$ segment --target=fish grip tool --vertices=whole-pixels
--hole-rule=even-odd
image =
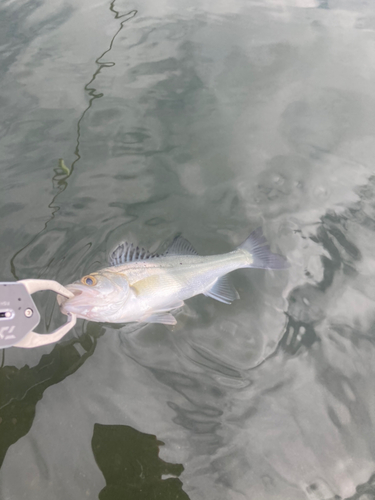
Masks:
[[[73,298],[74,294],[57,282],[53,280],[26,279],[15,282],[0,282],[0,348],[14,347],[31,348],[53,343],[58,341],[72,329],[76,323],[76,315],[72,314],[67,314],[68,318],[65,324],[62,325],[51,333],[47,334],[40,334],[33,331],[40,321],[40,314],[31,296],[34,293],[38,291],[49,290],[53,291],[60,295],[69,298]]]

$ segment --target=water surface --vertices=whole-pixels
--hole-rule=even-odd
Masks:
[[[150,325],[138,328],[80,322],[61,343],[30,350],[6,349],[0,371],[0,497],[6,499],[97,498],[113,500],[128,495],[143,499],[152,492],[164,499],[361,499],[375,498],[374,379],[375,219],[375,6],[370,2],[343,0],[186,1],[88,2],[23,0],[0,3],[0,57],[1,279],[48,278],[67,283],[106,264],[106,256],[116,242],[127,239],[154,251],[181,233],[204,255],[231,250],[261,224],[273,248],[287,256],[292,266],[286,273],[243,269],[232,276],[242,298],[229,306],[201,296],[190,299],[177,317],[177,327]],[[42,316],[41,331],[54,329],[61,320],[52,294],[41,294],[38,302]]]

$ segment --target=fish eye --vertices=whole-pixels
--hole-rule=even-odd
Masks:
[[[87,275],[89,276],[84,276],[81,280],[82,283],[89,286],[93,286],[97,284],[97,279],[93,276],[91,275]]]

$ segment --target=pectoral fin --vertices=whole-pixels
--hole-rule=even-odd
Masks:
[[[232,301],[238,299],[239,295],[237,291],[234,287],[230,282],[228,276],[223,276],[217,280],[214,284],[208,291],[204,292],[204,295],[208,296],[214,299],[227,304],[231,304]]]

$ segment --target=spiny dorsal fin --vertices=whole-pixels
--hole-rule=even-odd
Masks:
[[[231,304],[232,301],[238,299],[239,295],[237,291],[234,287],[229,280],[228,276],[225,275],[217,280],[212,287],[208,291],[204,292],[204,295],[208,296],[214,299],[227,304]]]
[[[163,255],[165,256],[178,255],[199,255],[189,241],[184,238],[180,236],[177,236],[173,241],[166,251],[165,251]]]
[[[147,259],[158,257],[158,255],[151,253],[143,248],[136,247],[132,244],[125,242],[121,242],[110,254],[108,259],[111,266],[115,266],[138,260],[142,260]]]

